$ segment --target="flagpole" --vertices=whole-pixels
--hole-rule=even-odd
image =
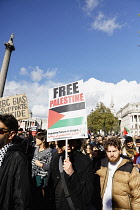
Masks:
[[[67,159],[68,155],[68,139],[66,139],[65,142],[65,159]]]

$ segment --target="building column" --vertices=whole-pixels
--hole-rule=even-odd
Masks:
[[[3,61],[1,70],[0,75],[0,97],[3,97],[3,94],[6,80],[8,69],[9,64],[12,51],[16,49],[15,48],[13,42],[14,34],[12,34],[9,41],[7,42],[9,43],[4,43],[4,44],[6,47],[6,49]]]

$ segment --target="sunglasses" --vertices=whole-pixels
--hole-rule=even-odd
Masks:
[[[9,129],[1,128],[0,129],[0,134],[3,134],[9,132]]]

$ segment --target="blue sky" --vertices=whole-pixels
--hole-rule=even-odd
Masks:
[[[41,106],[44,111],[40,114],[33,110],[35,116],[43,116],[46,111],[48,96],[47,91],[49,87],[56,86],[60,84],[72,82],[78,80],[83,79],[85,83],[92,87],[91,78],[95,78],[94,83],[99,83],[107,85],[113,84],[118,87],[117,84],[127,83],[130,87],[135,84],[139,89],[140,77],[140,48],[137,46],[140,45],[140,16],[137,15],[140,13],[140,0],[49,0],[0,0],[0,6],[1,10],[0,15],[0,24],[1,28],[0,39],[0,62],[2,63],[5,50],[3,43],[9,40],[11,33],[15,33],[14,44],[16,49],[12,54],[8,72],[6,88],[3,96],[26,93],[29,98],[29,107],[34,110],[35,106]],[[89,104],[90,108],[98,101],[93,98],[94,102]],[[97,93],[102,92],[97,85],[96,89]],[[111,93],[107,96],[110,103],[109,97],[115,94]],[[103,98],[98,97],[98,100],[105,102]],[[42,92],[46,92],[46,101]],[[130,97],[126,102],[134,101]],[[135,96],[135,100],[140,100],[139,98]],[[118,101],[114,95],[114,101]],[[117,106],[118,110],[121,107]],[[129,89],[133,92],[132,88]]]

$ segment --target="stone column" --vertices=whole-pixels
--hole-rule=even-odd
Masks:
[[[12,51],[16,50],[15,49],[13,42],[14,36],[14,34],[12,34],[9,41],[7,42],[9,43],[4,43],[4,44],[6,47],[6,49],[3,61],[1,70],[0,75],[0,97],[3,97],[3,94],[6,80],[8,69],[9,64]]]

